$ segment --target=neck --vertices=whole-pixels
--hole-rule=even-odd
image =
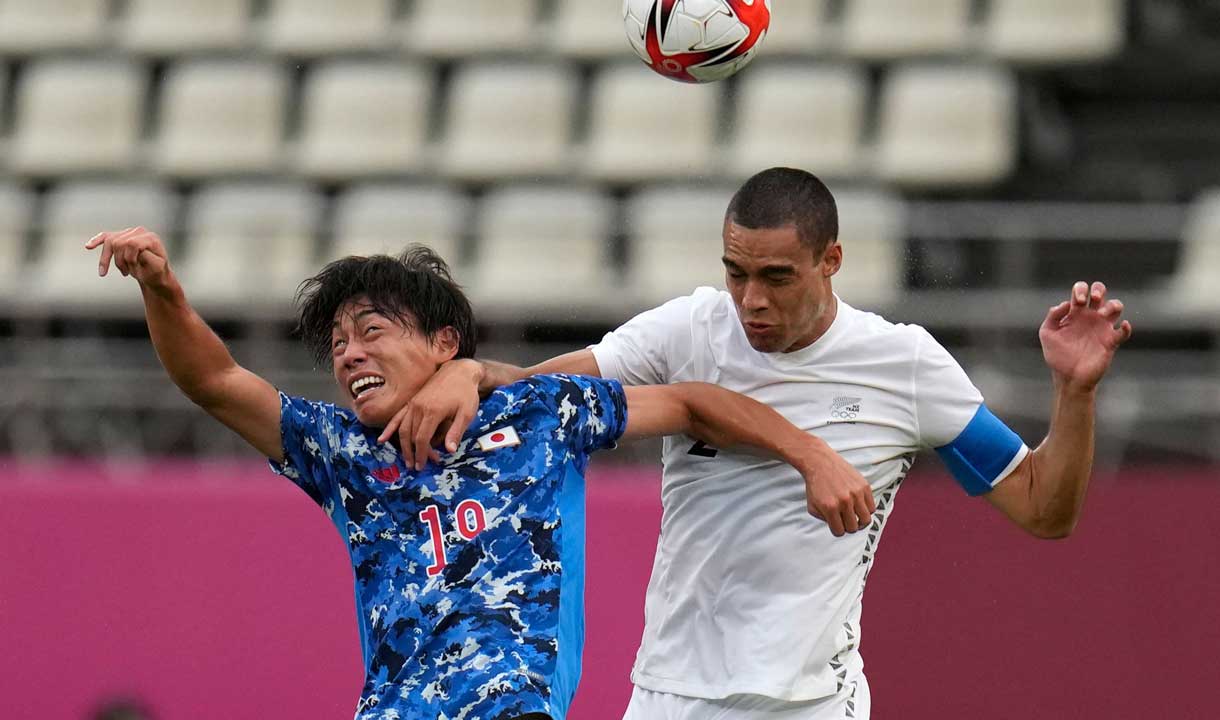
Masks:
[[[837,315],[837,298],[831,293],[828,300],[815,309],[815,319],[812,327],[808,333],[802,336],[782,352],[793,352],[810,346],[824,335],[833,323]]]

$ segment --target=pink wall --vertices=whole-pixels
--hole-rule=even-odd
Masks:
[[[152,467],[105,468],[81,463],[22,468],[0,462],[0,709],[3,718],[81,719],[100,698],[119,693],[143,696],[161,720],[288,718],[325,720],[350,717],[361,680],[348,565],[341,541],[322,513],[297,489],[251,464],[201,466],[172,462]],[[939,474],[916,474],[903,486],[866,594],[863,649],[873,690],[875,718],[1015,718],[1214,717],[1215,656],[1220,652],[1220,528],[1210,514],[1220,500],[1220,476],[1204,471],[1151,470],[1096,482],[1079,532],[1066,542],[1048,543],[1025,538],[979,500],[969,500]],[[655,471],[646,470],[643,479],[620,472],[596,472],[590,483],[588,627],[584,677],[571,717],[575,720],[617,720],[630,690],[627,676],[642,622],[642,599],[659,521]]]

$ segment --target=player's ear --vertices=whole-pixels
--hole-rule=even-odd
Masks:
[[[843,253],[841,244],[835,240],[825,251],[822,258],[821,265],[822,271],[825,277],[829,277],[835,275],[839,270],[842,264],[843,258]]]
[[[456,357],[460,344],[460,335],[458,331],[451,326],[445,326],[436,332],[432,342],[433,348],[441,357],[439,358],[442,362],[450,360]]]

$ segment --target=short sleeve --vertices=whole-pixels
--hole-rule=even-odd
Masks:
[[[312,402],[280,392],[281,416],[280,424],[284,458],[282,464],[269,459],[269,464],[274,472],[288,478],[300,487],[319,505],[325,507],[335,497],[331,457],[332,438],[335,437],[333,408],[323,403]]]
[[[559,417],[563,438],[573,449],[586,454],[599,450],[613,448],[626,429],[627,417],[626,397],[622,385],[616,380],[574,375],[543,375],[532,379],[536,389]]]
[[[979,495],[987,492],[1011,473],[1030,451],[1021,439],[987,408],[980,393],[954,358],[926,331],[920,329],[914,380],[917,418],[922,443],[935,449],[957,482],[971,495]]]
[[[590,347],[598,364],[602,377],[615,379],[629,386],[664,384],[669,383],[672,369],[682,363],[681,359],[691,354],[691,315],[695,296],[684,296],[670,301],[656,308],[641,313],[604,337],[601,342]]]

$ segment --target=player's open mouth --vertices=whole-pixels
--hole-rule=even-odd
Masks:
[[[362,395],[372,391],[384,385],[386,381],[383,377],[374,375],[368,375],[360,378],[352,382],[349,387],[351,393],[354,398],[358,398]]]

